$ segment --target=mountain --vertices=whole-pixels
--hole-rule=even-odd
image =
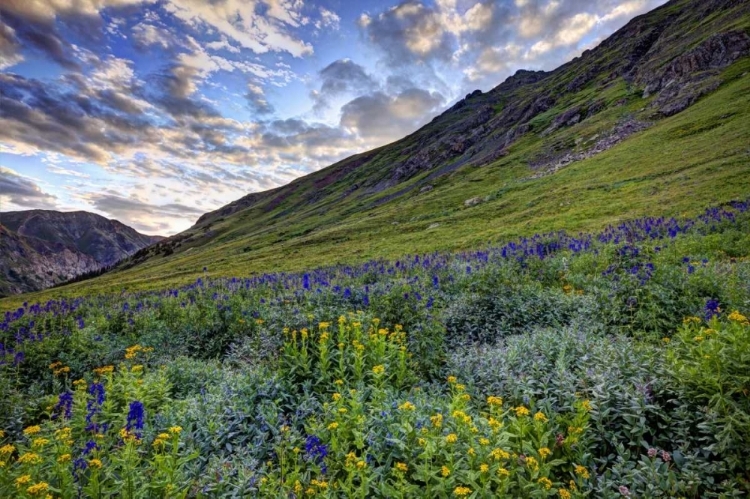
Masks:
[[[81,211],[75,212],[62,212],[42,210],[31,210],[0,213],[0,296],[38,290],[63,282],[85,273],[92,272],[114,264],[138,250],[160,241],[163,237],[143,235],[116,220],[110,220],[95,214]]]
[[[247,275],[255,271],[288,270],[437,250],[475,248],[490,242],[555,230],[594,230],[623,219],[655,214],[668,216],[696,214],[706,207],[750,196],[750,2],[739,0],[674,0],[633,20],[595,48],[552,71],[519,71],[489,92],[474,91],[419,130],[394,143],[346,159],[278,188],[248,195],[200,217],[192,228],[135,253],[115,270],[79,287],[68,287],[65,292],[90,292],[127,287],[134,289],[188,282],[207,272],[216,275]]]

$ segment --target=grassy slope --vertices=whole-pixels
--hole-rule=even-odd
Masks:
[[[288,211],[296,199],[286,199],[271,211],[265,203],[218,222],[211,227],[215,235],[208,244],[166,257],[152,258],[137,267],[62,288],[1,300],[0,308],[6,309],[20,302],[111,291],[161,288],[193,281],[207,265],[211,275],[244,275],[264,271],[295,270],[341,262],[353,262],[379,257],[396,257],[407,253],[469,248],[536,232],[564,229],[569,231],[594,230],[622,219],[645,215],[685,215],[697,213],[708,205],[750,196],[750,60],[743,59],[724,71],[721,88],[678,115],[657,122],[654,126],[635,135],[610,150],[539,179],[531,179],[527,161],[541,151],[543,141],[531,133],[511,147],[510,154],[489,165],[480,167],[469,166],[431,182],[435,189],[421,194],[417,188],[392,202],[375,205],[363,201],[336,203],[336,192],[305,210]],[[619,83],[596,96],[610,100],[628,98],[626,106],[613,107],[558,134],[557,141],[585,140],[624,116],[646,115],[646,101]],[[538,117],[540,128],[570,101]],[[467,209],[463,202],[475,196],[489,197],[487,201]],[[422,179],[417,177],[377,196],[386,196]],[[301,181],[313,183],[319,176]]]

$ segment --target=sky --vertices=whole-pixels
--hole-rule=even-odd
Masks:
[[[200,215],[248,194],[282,185],[358,152],[389,143],[415,130],[474,89],[489,90],[519,69],[550,70],[590,49],[636,16],[662,4],[665,0],[415,0],[399,2],[382,0],[0,0],[0,211],[33,209],[86,210],[119,220],[146,234],[170,235],[189,228]]]

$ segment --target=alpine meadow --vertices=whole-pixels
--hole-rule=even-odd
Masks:
[[[0,5],[0,498],[740,498],[750,495],[750,2],[744,0],[423,2],[82,1]],[[331,148],[357,127],[359,140],[377,125],[403,138],[353,143],[328,166],[302,171],[210,211],[202,208],[218,186],[176,198],[125,196],[125,189],[138,189],[124,171],[148,172],[146,155],[181,182],[216,174],[227,185],[244,177],[208,164],[269,146],[280,163],[294,163],[306,140]],[[305,93],[318,113],[331,113],[336,94],[367,92],[341,106],[339,128],[311,124],[293,139],[273,136],[274,130],[302,127],[300,118],[271,121],[293,103],[326,52],[381,43],[389,55],[363,66],[342,57],[335,68],[350,79],[325,80],[318,90]],[[610,19],[633,12],[604,34],[582,30],[577,52],[559,52],[554,68],[505,72],[510,63],[498,64],[490,90],[467,92],[462,86],[407,87],[403,80],[427,70],[430,78],[476,83],[478,71],[493,65],[478,33],[534,68],[547,67],[534,57],[564,49],[577,23],[596,18],[586,30],[605,29]],[[107,90],[105,72],[86,73],[102,40],[77,43],[83,15],[89,28],[107,32],[109,57],[131,55],[130,74],[157,68],[156,53],[184,62],[189,46],[192,66],[169,65],[169,75]],[[241,120],[219,104],[215,92],[250,101],[260,119],[219,138],[228,122]],[[271,88],[276,82],[277,102],[268,88],[241,83],[246,96],[231,92],[240,59]],[[29,169],[32,161],[68,177],[60,191]],[[436,101],[415,122],[400,128],[418,102]],[[381,85],[376,72],[415,57]],[[69,133],[98,137],[99,143],[67,143]],[[121,161],[135,143],[142,151],[125,167]],[[86,201],[92,210],[124,221],[71,209]],[[532,21],[549,22],[534,41]],[[40,77],[41,66],[57,68],[51,80]],[[477,50],[478,63],[454,69]],[[378,102],[355,122],[353,110]],[[180,43],[165,34],[185,29]],[[53,90],[50,80],[77,90]],[[461,87],[463,98],[442,98]],[[334,65],[315,73],[329,79]]]

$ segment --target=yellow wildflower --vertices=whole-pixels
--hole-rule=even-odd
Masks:
[[[296,494],[300,494],[303,490],[303,487],[299,480],[296,480],[294,486],[294,491]]]
[[[5,436],[5,431],[0,429],[0,438],[4,438]]]
[[[338,379],[334,381],[334,385],[335,383],[338,387],[339,386],[343,385],[343,380],[339,379]]]
[[[732,312],[731,312],[728,317],[729,320],[741,323],[745,325],[749,324],[748,318],[740,313],[736,310]]]
[[[545,477],[543,477],[538,479],[538,483],[542,485],[545,489],[549,490],[552,486],[552,484],[551,480]]]
[[[413,411],[417,408],[411,403],[412,402],[406,401],[398,407],[399,410],[408,411]]]
[[[499,475],[501,478],[501,479],[509,476],[510,474],[510,472],[505,468],[502,467],[497,470],[498,477]]]
[[[665,344],[670,342],[672,340],[668,337],[664,337],[663,339],[662,337],[662,342],[665,343]]]
[[[455,386],[455,388],[459,391],[464,391],[466,387],[464,386],[466,385],[456,383]]]
[[[472,447],[468,449],[467,453],[472,457],[476,455],[476,452],[474,448]]]
[[[537,421],[541,422],[543,423],[548,421],[548,419],[545,415],[545,414],[540,411],[534,415],[534,420]]]
[[[395,466],[396,469],[401,472],[405,472],[408,471],[408,465],[402,462],[397,462]]]
[[[488,405],[493,406],[500,406],[504,403],[502,397],[489,396],[488,398],[487,396],[487,401]]]
[[[100,367],[99,368],[95,368],[93,371],[96,375],[101,376],[115,372],[114,371],[114,366],[110,365],[106,366]],[[85,379],[83,383],[84,385],[85,383]]]
[[[319,324],[319,328],[322,329],[326,329],[331,326],[329,322],[320,322]]]
[[[336,422],[331,422],[327,427],[328,430],[334,430],[338,428],[339,424]]]
[[[135,373],[139,373],[143,371],[143,365],[135,365],[131,368],[131,372]]]
[[[560,488],[559,490],[558,488],[558,493],[561,499],[571,499],[572,495],[571,494],[568,490],[564,488]]]
[[[28,483],[31,481],[31,476],[27,474],[28,475],[23,475],[17,478],[15,481],[16,486],[19,487]]]
[[[539,468],[539,465],[537,460],[533,457],[527,457],[526,460],[526,464],[530,469],[535,470]]]
[[[502,449],[498,448],[496,448],[491,451],[490,456],[497,460],[508,459],[510,458],[510,454]]]
[[[590,401],[588,400],[583,400],[581,404],[581,406],[584,410],[588,412],[592,410],[592,406]]]
[[[14,446],[10,444],[3,445],[5,446],[0,447],[0,455],[12,454],[15,450],[15,446]]]
[[[18,462],[24,464],[28,463],[29,464],[37,464],[42,461],[41,457],[37,454],[33,453],[25,453],[18,458]]]
[[[530,412],[526,407],[522,406],[518,406],[513,409],[515,412],[517,417],[527,416],[531,413]]]
[[[453,384],[457,382],[457,378],[456,377],[451,375],[452,376],[448,376],[447,379],[448,383]]]
[[[96,458],[94,458],[89,461],[89,466],[93,468],[100,469],[102,466],[103,465],[100,459]]]
[[[489,439],[483,437],[479,439],[479,443],[484,446],[489,445],[490,441]]]
[[[62,464],[70,461],[72,457],[71,454],[67,453],[62,455],[57,458],[57,462]]]
[[[539,449],[539,454],[542,459],[546,459],[552,453],[550,449],[545,447]]]
[[[373,374],[378,375],[382,375],[385,371],[385,367],[382,365],[375,365],[372,370]]]
[[[694,339],[696,342],[700,342],[704,340],[704,337],[700,335],[698,335],[694,337]]]
[[[429,418],[433,427],[437,428],[441,428],[443,420],[443,415],[439,413]]]
[[[23,433],[28,436],[31,435],[39,433],[41,431],[41,427],[38,425],[34,425],[36,426],[30,426],[23,430]]]
[[[426,444],[426,440],[423,438],[419,438],[418,440],[418,444],[421,446],[425,446]]]
[[[342,407],[343,408],[339,408],[338,411],[341,414],[346,414],[348,412],[347,409]]]
[[[581,465],[576,465],[574,470],[576,474],[580,476],[585,479],[588,479],[590,476],[589,472],[587,468]]]
[[[443,477],[447,477],[449,476],[451,472],[449,468],[447,466],[443,465],[441,469],[441,474]]]
[[[497,430],[503,426],[503,423],[491,417],[488,421],[489,426],[494,430]]]
[[[180,434],[183,429],[181,426],[171,426],[168,431],[173,435],[178,434]]]
[[[483,463],[483,464],[480,465],[480,472],[484,473],[488,472],[489,468],[489,465]]]
[[[342,397],[340,393],[335,393],[332,395],[332,399],[335,401],[339,401],[341,398]]]
[[[446,442],[451,444],[457,442],[458,438],[456,434],[455,433],[451,433],[445,437],[445,440]]]
[[[458,496],[459,497],[463,497],[467,496],[471,493],[471,489],[467,487],[459,486],[454,489],[454,495]]]

